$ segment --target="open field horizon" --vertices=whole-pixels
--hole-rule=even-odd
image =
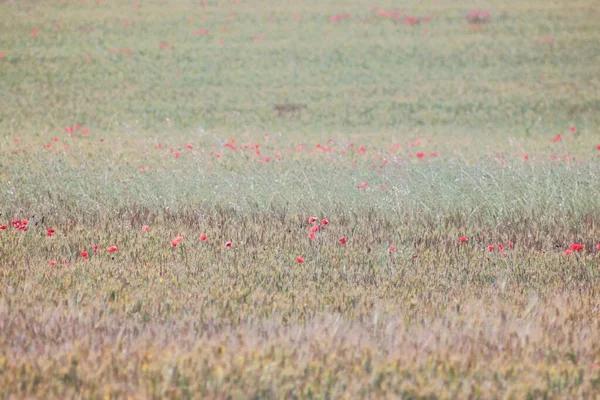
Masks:
[[[600,391],[600,21],[600,8],[596,1],[409,1],[380,3],[353,1],[287,3],[271,1],[14,1],[0,2],[0,398],[597,398]]]

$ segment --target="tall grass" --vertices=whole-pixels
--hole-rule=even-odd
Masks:
[[[0,285],[0,398],[592,398],[600,389],[600,351],[598,315],[600,212],[596,53],[598,40],[598,10],[590,0],[571,2],[496,2],[490,23],[469,27],[462,3],[407,3],[394,6],[408,15],[432,18],[416,26],[383,18],[372,5],[358,2],[228,3],[132,2],[0,2],[0,228]],[[273,105],[294,103],[307,107],[278,113]],[[352,17],[333,24],[329,17],[348,12]]]

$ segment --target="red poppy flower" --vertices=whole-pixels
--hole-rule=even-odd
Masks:
[[[524,160],[528,160],[529,159],[529,155],[527,154],[523,154],[523,158]]]
[[[148,225],[144,225],[141,229],[142,232],[147,232],[149,230],[149,226]]]
[[[87,260],[89,256],[87,252],[86,251],[82,251],[81,254],[82,258]]]
[[[424,158],[425,157],[425,153],[423,152],[418,152],[417,154],[416,152],[416,157],[420,159]]]
[[[189,143],[187,143],[186,146],[188,149],[193,149],[193,145]]]
[[[339,241],[341,245],[345,245],[346,243],[346,239],[345,237],[341,237],[339,240]]]
[[[117,252],[118,250],[117,246],[113,246],[115,245],[111,246],[107,249],[108,254],[109,253]]]
[[[327,219],[322,219],[321,224],[323,226],[327,226],[329,222],[328,221]]]
[[[564,255],[567,256],[569,256],[570,255],[572,251],[569,249],[568,249],[564,251]]]
[[[264,157],[264,162],[267,163],[269,163],[270,162],[270,158],[267,156]]]
[[[557,134],[557,135],[553,137],[552,142],[554,143],[558,142],[562,139],[562,135],[561,134]]]
[[[0,230],[6,230],[7,229],[7,225],[0,225]]]
[[[569,249],[572,251],[579,251],[583,250],[585,246],[582,244],[578,244],[574,243],[570,245]]]
[[[355,187],[359,189],[364,189],[368,187],[368,183],[366,182],[364,182],[360,184]]]
[[[413,254],[413,259],[417,259],[419,257],[418,254]]]
[[[23,219],[21,222],[21,225],[26,226],[28,225],[28,221],[27,219]]]
[[[465,236],[461,236],[459,239],[459,240],[461,243],[465,243],[468,242],[468,238]]]
[[[47,236],[51,237],[54,236],[55,232],[55,229],[53,228],[49,228],[47,231]]]
[[[570,129],[571,132],[574,133],[576,132],[576,128],[575,126],[571,126]]]
[[[498,243],[498,248],[499,250],[503,250],[504,248],[504,246],[501,242],[499,245]]]
[[[389,249],[389,253],[392,253],[396,251],[396,247],[395,246],[391,246]]]
[[[308,223],[314,223],[318,220],[317,219],[316,217],[309,217],[308,221],[310,222]]]
[[[596,245],[596,249],[600,250],[600,242]]]
[[[297,263],[301,263],[300,264],[304,262],[304,258],[299,256],[297,257],[296,258]]]
[[[55,266],[57,262],[53,260],[49,262],[50,267],[51,266]]]
[[[182,236],[176,236],[171,242],[172,246],[175,247],[184,240]]]
[[[232,247],[232,243],[233,242],[229,241],[225,243],[225,247],[227,248],[231,248]]]
[[[206,233],[205,235],[204,233],[200,235],[200,241],[207,241],[207,238]]]
[[[317,225],[315,225],[311,227],[310,232],[313,233],[318,231],[319,230],[319,226]]]
[[[493,245],[488,245],[488,251],[492,252],[493,251],[495,250],[495,246]]]
[[[514,243],[511,241],[510,240],[507,244],[507,245],[509,248],[513,248],[514,247]]]
[[[21,224],[20,220],[14,219],[16,220],[12,220],[11,223],[13,227],[18,229]]]
[[[309,238],[310,240],[314,240],[315,239],[315,235],[314,231],[311,230],[310,235],[309,233]]]
[[[180,152],[175,152],[174,155],[175,158],[179,158],[181,154]]]
[[[146,171],[146,167],[145,166],[141,166],[140,168],[140,172],[143,173],[147,172]]]

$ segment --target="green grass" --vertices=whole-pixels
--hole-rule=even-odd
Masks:
[[[137,10],[134,2],[0,2],[0,137],[0,227],[0,289],[0,398],[592,398],[600,389],[600,328],[598,324],[600,213],[599,60],[600,10],[592,0],[545,2],[399,2],[379,5],[353,1],[284,3],[280,2],[143,2]],[[415,26],[379,17],[380,6],[432,19]],[[492,10],[491,22],[470,28],[464,17],[470,9]],[[312,216],[330,221],[309,239]],[[277,113],[275,104],[307,105],[298,111]],[[11,226],[15,219],[29,221],[26,233]],[[352,18],[335,23],[329,17],[346,13]],[[583,250],[565,254],[572,243],[585,245]],[[64,129],[80,124],[70,135]],[[206,27],[208,35],[193,34]]]

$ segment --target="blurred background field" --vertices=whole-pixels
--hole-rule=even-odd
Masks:
[[[0,398],[535,398],[594,397],[600,390],[600,219],[600,8],[596,1],[402,1],[378,3],[359,1],[14,1],[0,1]]]

